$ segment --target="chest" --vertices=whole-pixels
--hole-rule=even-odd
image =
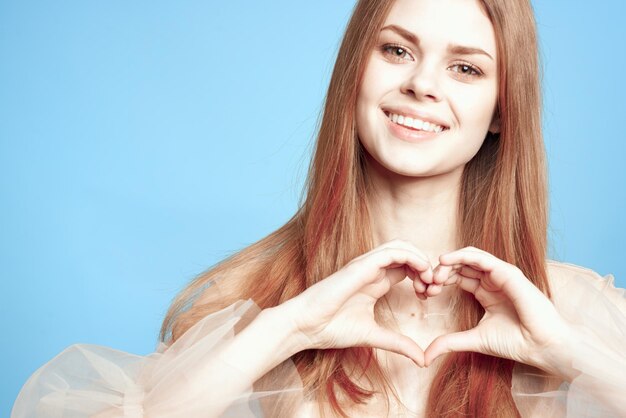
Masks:
[[[396,395],[380,393],[375,394],[366,404],[353,406],[350,410],[346,411],[349,416],[363,418],[398,417],[423,418],[432,382],[437,372],[441,359],[436,362],[428,368],[420,368],[404,356],[382,350],[375,349],[375,353],[379,363]],[[413,339],[424,349],[439,335],[447,331],[445,322],[438,318],[431,319],[429,327],[428,321],[405,321],[399,318],[397,331],[401,332]],[[300,410],[297,417],[304,418],[316,418],[320,416],[315,402],[307,402]],[[368,387],[367,380],[352,377],[356,382],[364,387]],[[328,408],[326,416],[335,417]]]
[[[366,404],[356,405],[346,411],[349,417],[370,418],[392,417],[415,418],[423,417],[429,394],[430,388],[435,372],[431,370],[417,368],[410,360],[406,362],[401,359],[396,359],[391,362],[389,370],[385,370],[390,377],[391,384],[398,398],[391,394],[378,393],[371,397]],[[300,418],[319,418],[318,405],[312,400],[302,405],[296,416]],[[330,408],[326,408],[325,417],[335,417]]]

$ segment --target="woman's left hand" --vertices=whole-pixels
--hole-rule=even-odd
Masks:
[[[554,364],[556,353],[561,351],[569,334],[569,326],[556,310],[550,300],[528,280],[519,268],[503,261],[485,251],[472,247],[468,247],[439,256],[440,265],[436,270],[434,279],[435,283],[446,285],[456,284],[466,291],[471,292],[485,310],[485,314],[476,327],[466,331],[448,334],[437,337],[425,351],[425,365],[430,365],[436,358],[445,353],[459,351],[471,351],[510,359],[544,369],[549,372],[556,372],[561,368],[559,364]],[[563,355],[559,361],[565,360]]]

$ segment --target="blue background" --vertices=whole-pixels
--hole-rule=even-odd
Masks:
[[[0,279],[2,294],[0,314],[6,319],[0,349],[0,416],[7,416],[21,385],[34,370],[72,343],[82,342],[106,345],[144,355],[156,348],[158,328],[172,298],[191,278],[224,257],[272,232],[294,213],[310,155],[315,126],[339,42],[354,1],[272,2],[134,1],[0,1]],[[614,273],[620,287],[626,286],[626,269],[623,265],[626,203],[623,113],[626,26],[622,22],[626,6],[621,0],[605,1],[590,7],[585,1],[535,1],[544,66],[545,134],[550,166],[551,204],[551,257],[592,268],[602,274]]]

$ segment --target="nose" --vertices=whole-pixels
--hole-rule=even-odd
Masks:
[[[441,100],[441,94],[435,72],[434,66],[429,66],[427,62],[423,61],[412,69],[407,75],[406,79],[401,87],[401,91],[405,94],[414,95],[417,100],[424,100],[437,102]]]

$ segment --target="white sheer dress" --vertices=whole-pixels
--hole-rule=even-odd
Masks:
[[[170,417],[208,417],[206,410],[210,397],[202,396],[203,391],[212,391],[212,387],[204,387],[198,392],[182,393],[173,398],[170,394],[172,385],[193,380],[202,370],[203,361],[228,340],[260,311],[252,300],[241,300],[225,309],[205,317],[169,347],[162,344],[149,356],[139,356],[102,346],[79,344],[70,346],[36,371],[23,386],[13,407],[11,418],[44,417],[48,418],[107,417],[141,418],[150,415],[145,411],[159,411]],[[568,383],[537,373],[536,369],[520,364],[515,366],[511,391],[521,417],[626,417],[626,397],[622,406],[615,400],[626,394],[626,290],[614,287],[612,276],[602,277],[590,270],[572,265],[550,261],[548,265],[553,294],[553,302],[564,318],[584,331],[587,338],[571,348],[577,377]],[[230,406],[222,416],[229,417],[317,416],[316,408],[309,402],[303,402],[302,383],[293,363],[288,360],[275,368],[263,388],[255,385],[229,401]],[[237,370],[222,365],[223,385],[236,378]]]

